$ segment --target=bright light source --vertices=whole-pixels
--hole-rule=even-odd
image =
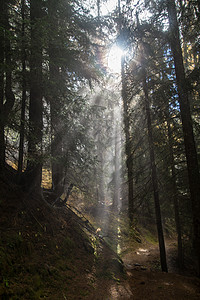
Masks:
[[[111,73],[116,73],[120,74],[121,70],[121,58],[124,53],[122,49],[115,45],[113,45],[110,50],[108,54],[108,67]]]
[[[107,1],[102,3],[101,6],[101,14],[104,16],[109,14],[117,7],[118,3],[118,1],[116,0],[107,0]]]

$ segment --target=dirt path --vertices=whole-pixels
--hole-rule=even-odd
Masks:
[[[83,299],[92,300],[124,300],[128,299],[139,300],[194,300],[200,299],[200,280],[194,277],[187,277],[176,274],[177,273],[176,264],[176,243],[172,240],[168,240],[166,244],[167,259],[169,271],[169,273],[162,273],[160,267],[160,258],[158,245],[152,244],[145,241],[140,243],[137,249],[135,248],[135,244],[129,241],[127,242],[127,235],[123,235],[124,229],[119,219],[115,219],[115,223],[110,220],[108,213],[101,212],[97,216],[103,216],[104,223],[97,223],[102,235],[116,248],[115,251],[121,253],[121,257],[124,263],[126,274],[124,274],[118,269],[117,271],[118,265],[115,263],[110,265],[111,260],[108,253],[104,248],[104,259],[99,260],[101,270],[96,269],[93,278],[93,290]],[[102,261],[106,262],[104,265]],[[80,299],[84,298],[76,298]]]
[[[128,278],[127,282],[120,289],[120,286],[112,290],[111,299],[132,299],[137,300],[142,299],[158,300],[162,299],[167,300],[185,300],[200,299],[200,280],[193,277],[187,277],[176,274],[175,262],[176,246],[173,241],[167,241],[166,250],[168,258],[168,263],[169,273],[163,273],[160,271],[159,254],[159,250],[157,245],[146,245],[146,247],[140,247],[133,252],[125,254],[123,258],[124,264],[127,272]]]
[[[157,245],[143,244],[134,251],[129,251],[129,253],[124,254],[122,258],[125,266],[127,276],[124,278],[120,276],[118,280],[100,280],[97,285],[93,295],[91,295],[86,299],[91,300],[124,300],[128,299],[139,300],[195,300],[200,299],[200,280],[194,277],[188,277],[179,275],[174,272],[174,259],[176,247],[173,241],[168,241],[166,249],[168,257],[169,273],[164,273],[160,271],[159,254],[159,250]]]
[[[147,245],[142,245],[135,250],[129,252],[122,257],[124,263],[127,270],[141,270],[146,271],[144,270],[155,271],[160,271],[160,258],[159,249],[158,245],[153,245],[145,244]],[[177,268],[176,267],[176,245],[174,241],[173,240],[169,240],[166,244],[167,261],[168,265],[168,269],[169,273],[174,273],[178,272]]]

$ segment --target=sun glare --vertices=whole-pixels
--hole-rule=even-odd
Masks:
[[[118,3],[118,1],[116,0],[109,0],[107,1],[102,3],[101,8],[101,14],[104,16],[109,14],[117,7]]]
[[[122,49],[115,45],[113,45],[110,50],[108,54],[107,60],[108,68],[111,71],[109,72],[120,74],[121,70],[121,58],[123,54],[124,53]]]

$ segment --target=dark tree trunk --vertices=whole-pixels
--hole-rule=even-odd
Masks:
[[[105,203],[105,188],[104,171],[104,148],[102,144],[101,128],[100,128],[97,139],[97,155],[99,164],[98,171],[99,175],[98,176],[98,184],[99,188],[98,199],[100,205]]]
[[[159,244],[160,253],[160,257],[161,267],[163,272],[168,272],[166,257],[166,253],[164,239],[162,224],[160,205],[159,192],[157,174],[155,159],[154,147],[152,131],[152,126],[150,108],[148,90],[148,88],[146,80],[146,75],[144,67],[144,63],[142,61],[143,85],[143,89],[145,97],[145,105],[147,121],[148,136],[149,148],[150,159],[152,176],[152,182],[154,194],[155,211],[156,217],[157,228]]]
[[[119,131],[118,124],[115,124],[115,148],[114,165],[114,189],[113,204],[113,208],[116,209],[120,204],[120,148]]]
[[[0,8],[1,6],[0,15],[0,28],[1,26],[0,35],[0,173],[3,173],[4,169],[5,161],[5,151],[4,132],[3,112],[4,91],[4,34],[5,34],[3,29],[5,25],[5,0],[0,0]]]
[[[26,60],[25,41],[25,0],[22,0],[21,3],[22,26],[22,59],[21,57],[22,65],[22,91],[21,110],[21,115],[20,134],[19,151],[18,166],[18,181],[20,181],[22,173],[23,167],[24,144],[25,124],[25,117],[26,97]]]
[[[48,99],[50,104],[51,122],[51,146],[52,168],[52,178],[53,188],[58,198],[64,191],[64,186],[63,182],[64,172],[64,167],[62,161],[62,135],[60,121],[59,117],[62,106],[59,99],[59,90],[58,86],[60,74],[59,70],[58,57],[57,38],[58,40],[58,21],[57,16],[58,2],[53,0],[48,0],[48,8],[50,29],[49,40],[49,90]]]
[[[27,168],[25,174],[25,187],[29,190],[33,190],[37,193],[40,193],[41,186],[42,172],[42,131],[43,127],[42,114],[43,110],[42,99],[43,94],[42,91],[42,44],[41,17],[41,0],[31,0],[30,7],[31,29],[31,46],[30,69],[30,93],[29,116],[29,127],[28,150],[28,157]]]
[[[132,144],[130,130],[130,126],[129,105],[129,101],[127,91],[126,77],[125,70],[125,56],[124,54],[121,58],[121,74],[122,90],[121,92],[123,104],[123,120],[125,136],[125,144],[126,164],[127,168],[128,184],[128,210],[130,225],[131,226],[133,221],[134,211],[134,197],[133,176],[133,161],[132,148]],[[118,28],[119,34],[121,34],[122,28],[122,21],[121,6],[121,2],[122,1],[118,0],[118,15],[119,19],[118,24]]]
[[[173,148],[173,142],[171,125],[169,120],[170,114],[169,116],[169,112],[167,112],[167,122],[168,134],[168,138],[169,148],[170,158],[171,178],[173,195],[173,199],[175,216],[176,230],[177,234],[178,250],[178,265],[180,270],[183,269],[184,265],[184,260],[182,242],[181,225],[180,221],[179,210],[178,191],[176,181],[176,175],[175,164]]]
[[[12,91],[12,69],[11,54],[10,35],[7,33],[10,32],[10,28],[8,10],[8,5],[7,1],[0,0],[1,9],[0,18],[1,19],[0,23],[1,27],[0,34],[0,61],[1,65],[0,76],[0,144],[1,142],[0,149],[0,169],[3,173],[5,165],[5,145],[4,132],[4,128],[8,120],[9,115],[13,107],[15,101],[15,97]]]
[[[7,118],[8,118],[9,114],[13,107],[15,100],[14,94],[12,90],[12,64],[11,57],[12,57],[10,41],[9,36],[8,34],[5,34],[5,55],[6,71],[6,75],[5,94],[6,101],[4,104],[4,113]],[[5,17],[6,25],[6,31],[10,32],[10,28],[8,12],[8,5],[6,5],[6,11],[5,9],[6,15],[6,19]]]
[[[99,20],[100,17],[100,0],[97,0],[97,14]]]
[[[130,128],[130,119],[129,115],[128,98],[126,85],[125,70],[125,58],[126,57],[122,56],[121,63],[121,67],[122,87],[122,94],[123,106],[124,112],[123,110],[124,121],[125,141],[126,162],[127,169],[128,175],[128,207],[130,223],[131,224],[133,220],[133,208],[134,198],[133,177],[133,162],[131,141]]]
[[[186,84],[182,53],[180,40],[179,33],[179,29],[177,19],[176,8],[174,0],[167,0],[167,7],[169,20],[170,36],[170,42],[175,64],[175,69],[176,77],[179,99],[181,115],[183,131],[188,173],[190,192],[191,196],[191,200],[193,215],[193,237],[195,254],[196,258],[197,270],[198,276],[200,276],[200,177],[199,170],[196,147],[194,138],[193,127],[188,96],[187,84]]]

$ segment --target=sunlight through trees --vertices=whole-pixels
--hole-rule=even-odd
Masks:
[[[92,212],[103,219],[99,227],[105,236],[112,231],[110,227],[114,219],[113,231],[116,238],[115,249],[121,253],[120,236],[120,214],[123,215],[129,227],[130,233],[138,228],[157,228],[162,271],[167,272],[167,263],[164,239],[172,236],[177,238],[179,269],[183,268],[184,260],[190,258],[196,274],[200,276],[200,185],[199,162],[200,156],[199,83],[199,29],[200,7],[198,1],[164,1],[84,0],[12,1],[0,0],[1,7],[0,16],[0,174],[2,182],[11,181],[28,195],[33,204],[37,197],[51,207],[58,205],[64,206],[69,202],[78,209]]]

